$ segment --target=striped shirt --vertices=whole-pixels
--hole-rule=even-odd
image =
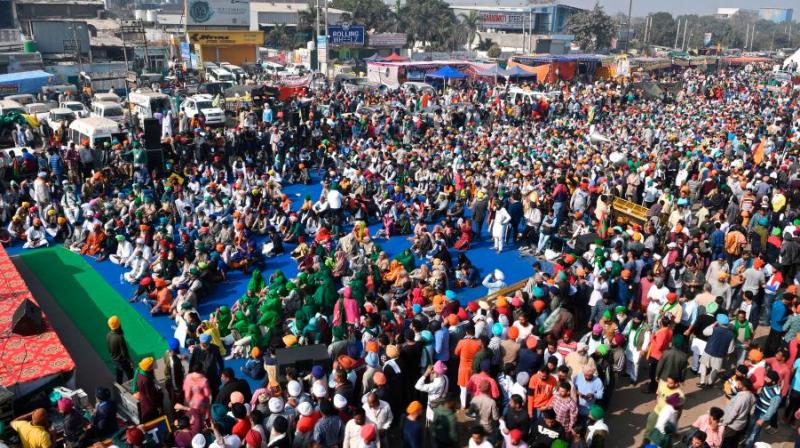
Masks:
[[[757,398],[755,407],[756,411],[761,417],[758,417],[764,420],[769,420],[776,411],[781,399],[781,394],[780,396],[781,389],[779,384],[772,384],[774,385],[762,387]]]

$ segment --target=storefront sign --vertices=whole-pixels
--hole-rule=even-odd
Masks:
[[[328,30],[328,43],[332,46],[363,46],[365,42],[365,27],[362,25],[346,25],[329,25]]]
[[[479,13],[479,23],[483,28],[506,29],[522,29],[525,23],[529,18],[524,14],[518,13],[494,12],[488,11]]]
[[[381,48],[400,48],[405,46],[407,42],[407,35],[404,33],[369,33],[369,46]]]
[[[190,41],[195,44],[200,45],[263,45],[264,41],[263,32],[257,31],[244,31],[240,32],[236,31],[194,31],[188,33]]]
[[[187,8],[187,26],[249,26],[250,17],[249,4],[249,0],[189,0]]]

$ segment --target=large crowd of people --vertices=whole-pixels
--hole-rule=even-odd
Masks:
[[[178,328],[162,359],[130,359],[124,320],[109,318],[108,347],[119,383],[131,379],[143,422],[167,414],[176,422],[170,446],[188,447],[490,447],[619,447],[604,417],[620,384],[638,384],[656,403],[643,425],[645,444],[667,448],[678,442],[693,448],[753,447],[763,434],[800,417],[800,306],[797,299],[800,259],[800,115],[796,85],[772,82],[769,69],[759,66],[669,71],[650,75],[680,88],[655,96],[626,81],[560,82],[538,101],[508,101],[505,88],[476,80],[452,84],[440,91],[346,91],[335,85],[294,99],[241,111],[237,125],[214,129],[181,113],[162,113],[163,166],[149,160],[138,128],[132,138],[93,148],[55,132],[42,150],[29,150],[0,164],[2,242],[31,249],[54,244],[124,269],[120,280],[137,286],[131,301]],[[88,428],[65,397],[58,402],[67,447],[87,446],[110,437],[120,447],[152,446],[140,427],[119,427],[109,387],[96,390],[97,404]],[[533,272],[522,289],[508,290],[512,280],[500,268],[484,273],[470,260],[471,244],[488,238],[498,253],[515,249],[534,257]],[[682,434],[677,433],[685,399],[683,384],[692,375],[727,398],[725,408],[711,407]],[[251,276],[244,295],[204,316],[197,308],[236,269]],[[279,366],[276,350],[324,343],[330,359],[309,369]],[[25,448],[50,446],[45,414],[12,422]],[[617,197],[646,207],[646,215],[620,220],[611,206]],[[320,182],[323,192],[296,199],[283,192],[289,184]],[[381,248],[382,240],[399,235],[409,238],[406,249],[391,257]],[[270,259],[289,255],[297,265],[296,277],[271,267]],[[466,288],[486,288],[486,299],[466,302],[458,297]],[[21,176],[25,163],[36,167],[34,176]],[[238,371],[228,365],[236,357],[245,361]],[[767,337],[755,341],[759,327],[769,328]],[[165,382],[155,381],[155,369],[163,369]],[[252,391],[245,378],[264,382]]]

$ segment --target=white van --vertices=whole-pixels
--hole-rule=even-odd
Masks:
[[[90,147],[101,147],[115,139],[121,142],[127,138],[127,134],[121,130],[119,124],[107,118],[95,117],[88,117],[75,120],[70,124],[68,134],[71,141],[77,144],[84,142],[88,142]]]
[[[66,108],[55,108],[50,110],[47,116],[46,120],[51,129],[57,129],[61,127],[62,123],[66,123],[67,125],[73,121],[77,118],[76,114],[73,110]]]
[[[118,123],[125,122],[125,113],[123,107],[118,102],[104,101],[96,101],[92,103],[90,116],[110,119]]]
[[[213,82],[225,82],[236,83],[236,77],[230,72],[222,68],[210,69],[207,80]]]
[[[12,100],[0,100],[0,115],[4,115],[9,112],[14,111],[21,113],[26,113],[24,106],[17,102]]]
[[[273,75],[287,75],[286,67],[280,64],[269,61],[262,62],[262,67],[266,73]]]
[[[207,94],[199,94],[188,98],[181,103],[181,108],[188,118],[192,119],[196,114],[201,113],[205,116],[205,123],[209,125],[221,125],[225,123],[225,113],[221,108],[213,106],[212,100],[212,96]]]
[[[121,98],[117,95],[113,93],[95,93],[92,98],[92,102],[110,102],[114,103],[121,104]]]
[[[161,112],[162,114],[169,110],[172,110],[172,102],[169,96],[165,94],[147,89],[140,89],[129,94],[131,113],[135,114],[142,123],[145,118],[152,118],[155,112]]]
[[[23,106],[25,106],[36,101],[35,97],[31,94],[17,94],[13,95],[8,95],[3,99],[8,100],[15,101]]]
[[[226,70],[232,73],[236,79],[242,81],[248,78],[247,74],[241,67],[225,62],[220,64],[221,68]]]

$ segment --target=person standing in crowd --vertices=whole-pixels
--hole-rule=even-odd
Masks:
[[[111,358],[115,366],[116,381],[120,384],[129,379],[133,379],[133,364],[129,354],[128,348],[121,325],[120,319],[116,316],[111,316],[108,320],[109,331],[106,336],[107,347]]]

